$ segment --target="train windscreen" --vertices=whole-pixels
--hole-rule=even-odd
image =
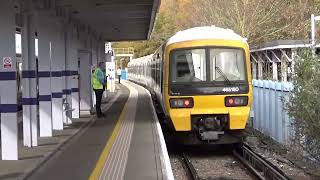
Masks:
[[[239,49],[210,49],[210,81],[242,81],[246,79],[245,66],[243,51]]]
[[[172,82],[193,82],[206,81],[206,56],[205,49],[194,49],[190,50],[180,50],[175,52],[173,56],[174,62],[173,60],[172,67]]]
[[[175,50],[171,52],[170,59],[170,73],[171,83],[199,82],[218,82],[231,82],[246,81],[246,73],[245,64],[244,53],[242,49],[223,48],[204,48],[202,49],[191,49]]]

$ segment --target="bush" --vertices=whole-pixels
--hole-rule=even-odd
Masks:
[[[320,161],[320,61],[320,57],[317,55],[313,55],[311,50],[304,50],[299,53],[299,57],[296,58],[295,63],[293,81],[294,88],[290,96],[290,100],[287,104],[289,116],[293,119],[292,124],[295,131],[294,142],[299,145],[305,151],[318,161]]]

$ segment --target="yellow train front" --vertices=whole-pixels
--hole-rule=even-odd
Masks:
[[[160,48],[154,55],[154,59],[159,59],[162,79],[160,87],[156,88],[157,84],[151,84],[149,88],[154,90],[158,100],[162,106],[164,114],[166,115],[170,125],[181,143],[190,144],[203,144],[201,143],[222,144],[237,143],[241,141],[243,133],[250,115],[250,107],[252,100],[252,92],[250,60],[249,48],[246,40],[230,30],[214,27],[198,27],[179,32],[169,39],[164,48]],[[159,51],[162,51],[162,56],[159,56]],[[161,88],[161,92],[156,91]]]

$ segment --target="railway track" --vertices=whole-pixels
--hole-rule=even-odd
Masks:
[[[273,165],[258,154],[251,150],[251,148],[246,145],[242,145],[237,148],[236,148],[232,151],[232,155],[241,162],[241,164],[245,166],[251,173],[254,177],[260,180],[289,180],[289,178],[278,168]],[[181,160],[183,163],[188,172],[190,179],[197,180],[202,180],[187,154],[183,152],[181,155]],[[210,178],[205,178],[208,179],[213,179],[216,177],[208,177]]]
[[[244,144],[242,144],[236,148],[232,150],[232,156],[239,160],[239,162],[249,170],[254,177],[260,180],[287,180],[291,179],[289,178],[278,168],[266,160],[260,155],[256,153],[248,146]],[[187,154],[183,151],[180,156],[181,156],[181,160],[184,165],[186,168],[191,179],[198,180],[202,180]],[[160,105],[156,102],[155,95],[152,95],[153,99],[154,107],[155,105],[156,110],[160,109]],[[159,119],[163,119],[163,113],[159,111],[157,111],[157,115]],[[209,177],[209,179],[214,179],[214,177]]]
[[[289,180],[289,179],[280,169],[275,166],[258,154],[253,151],[250,147],[244,144],[240,146],[240,147],[233,150],[233,154],[236,158],[240,160],[242,164],[246,167],[259,179],[263,180],[267,179],[274,180]]]
[[[182,160],[185,165],[185,166],[187,169],[190,176],[193,180],[200,180],[200,178],[196,170],[192,164],[190,159],[189,158],[186,154],[187,153],[182,153]]]

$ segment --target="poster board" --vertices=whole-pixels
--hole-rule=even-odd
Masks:
[[[113,62],[106,62],[106,75],[108,76],[107,81],[107,87],[106,89],[111,92],[114,92],[115,90],[115,63]]]

